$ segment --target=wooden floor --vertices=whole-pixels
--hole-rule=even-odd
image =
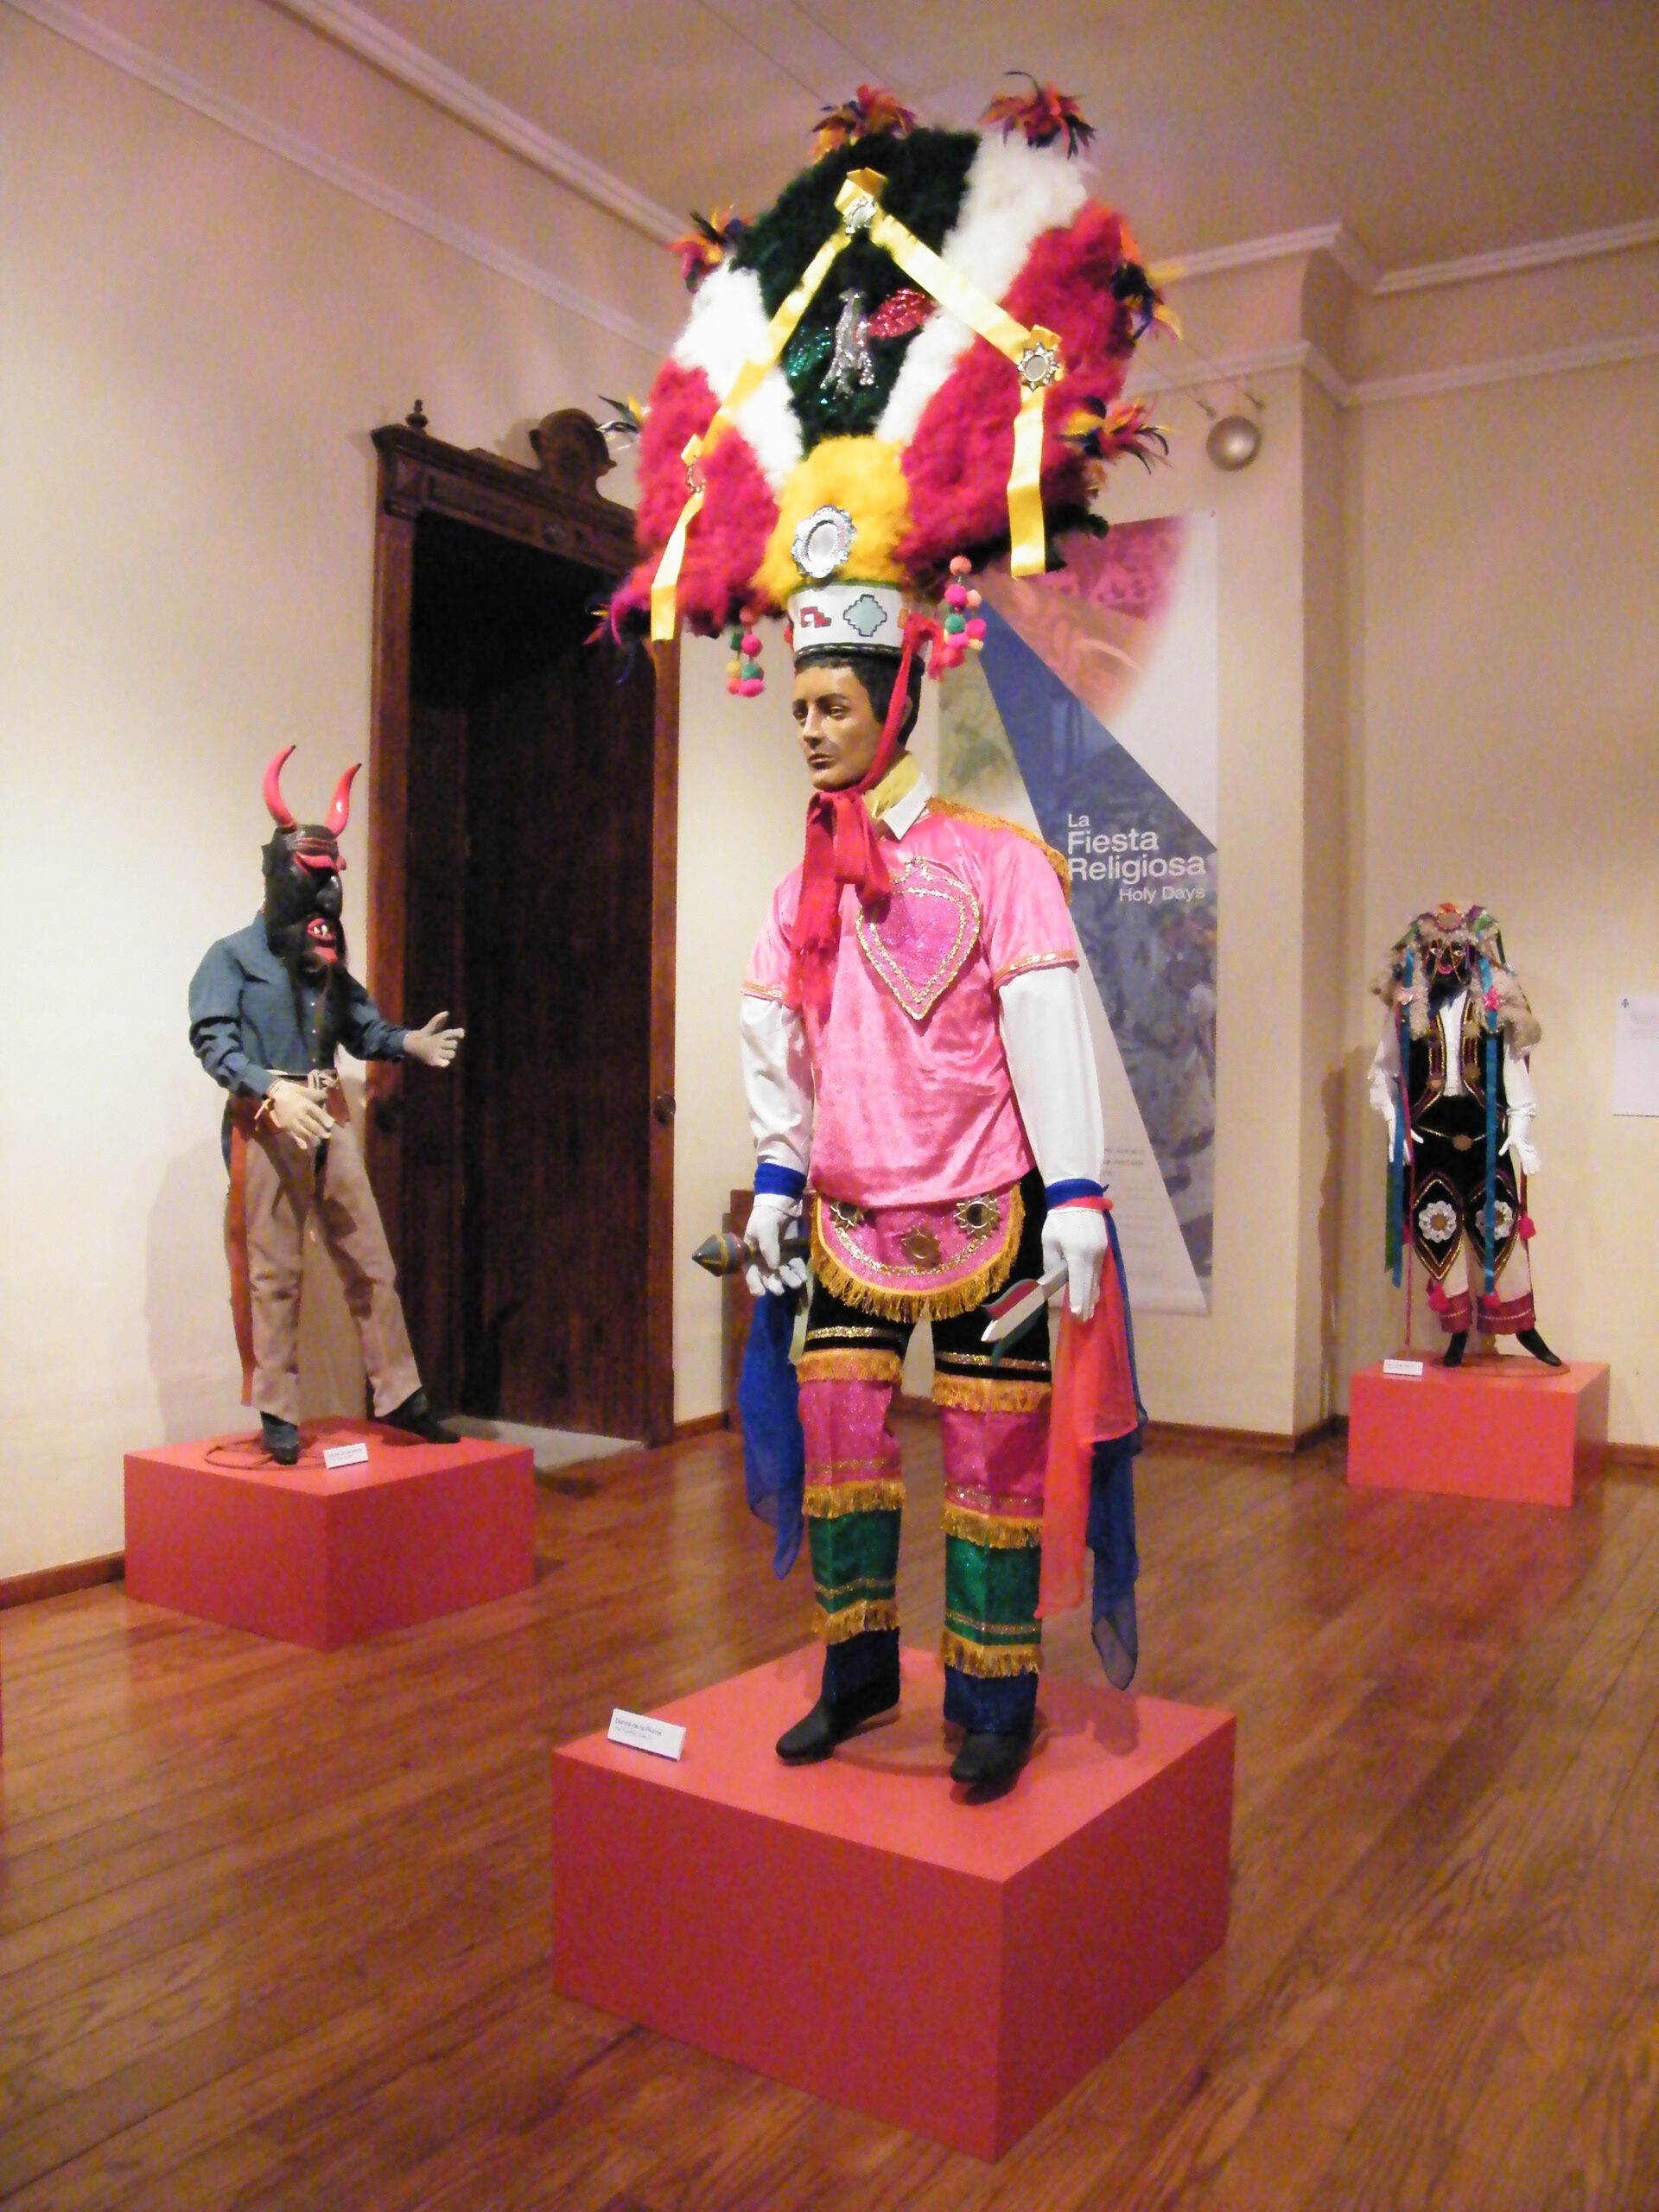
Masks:
[[[538,1495],[538,1584],[524,1596],[331,1656],[273,1644],[133,1605],[111,1587],[0,1614],[5,1741],[0,1771],[0,2199],[11,2207],[346,2212],[555,2207],[582,2212],[1016,2208],[1236,2207],[1242,2211],[1659,2207],[1659,1485],[1609,1478],[1570,1513],[1347,1493],[1335,1443],[1294,1461],[1160,1452],[1142,1464],[1143,1689],[1235,1709],[1240,1720],[1231,1935],[1224,1950],[996,2167],[984,2166],[557,1999],[547,1984],[549,1745],[786,1649],[802,1635],[804,1582],[774,1586],[729,1440],[716,1437],[553,1479]],[[906,1418],[914,1510],[901,1583],[909,1633],[936,1637],[941,1613],[936,1427]],[[1076,1618],[1050,1638],[1058,1669],[1093,1669]]]

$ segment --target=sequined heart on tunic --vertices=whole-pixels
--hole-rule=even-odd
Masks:
[[[912,1019],[920,1023],[963,969],[978,939],[981,922],[979,905],[969,887],[939,863],[921,857],[889,862],[893,890],[887,913],[879,924],[861,911],[855,927],[860,947],[870,967]]]

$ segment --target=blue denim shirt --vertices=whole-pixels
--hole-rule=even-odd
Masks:
[[[209,1074],[235,1097],[264,1097],[276,1076],[308,1074],[314,1063],[303,1034],[288,969],[270,945],[262,913],[248,927],[212,945],[192,979],[189,995],[190,1043]],[[405,1029],[385,1020],[364,987],[348,974],[342,974],[339,1042],[362,1059],[404,1058]],[[226,1104],[226,1142],[228,1148],[231,1107]]]

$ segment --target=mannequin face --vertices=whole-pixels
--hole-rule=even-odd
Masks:
[[[881,740],[881,728],[861,683],[851,667],[807,664],[798,669],[794,678],[792,709],[810,779],[817,791],[834,791],[858,785],[874,761]]]

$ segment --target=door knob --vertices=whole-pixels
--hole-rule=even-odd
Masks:
[[[677,1102],[672,1093],[665,1090],[658,1092],[652,1101],[652,1111],[654,1118],[659,1125],[666,1127],[672,1122],[677,1110]]]

